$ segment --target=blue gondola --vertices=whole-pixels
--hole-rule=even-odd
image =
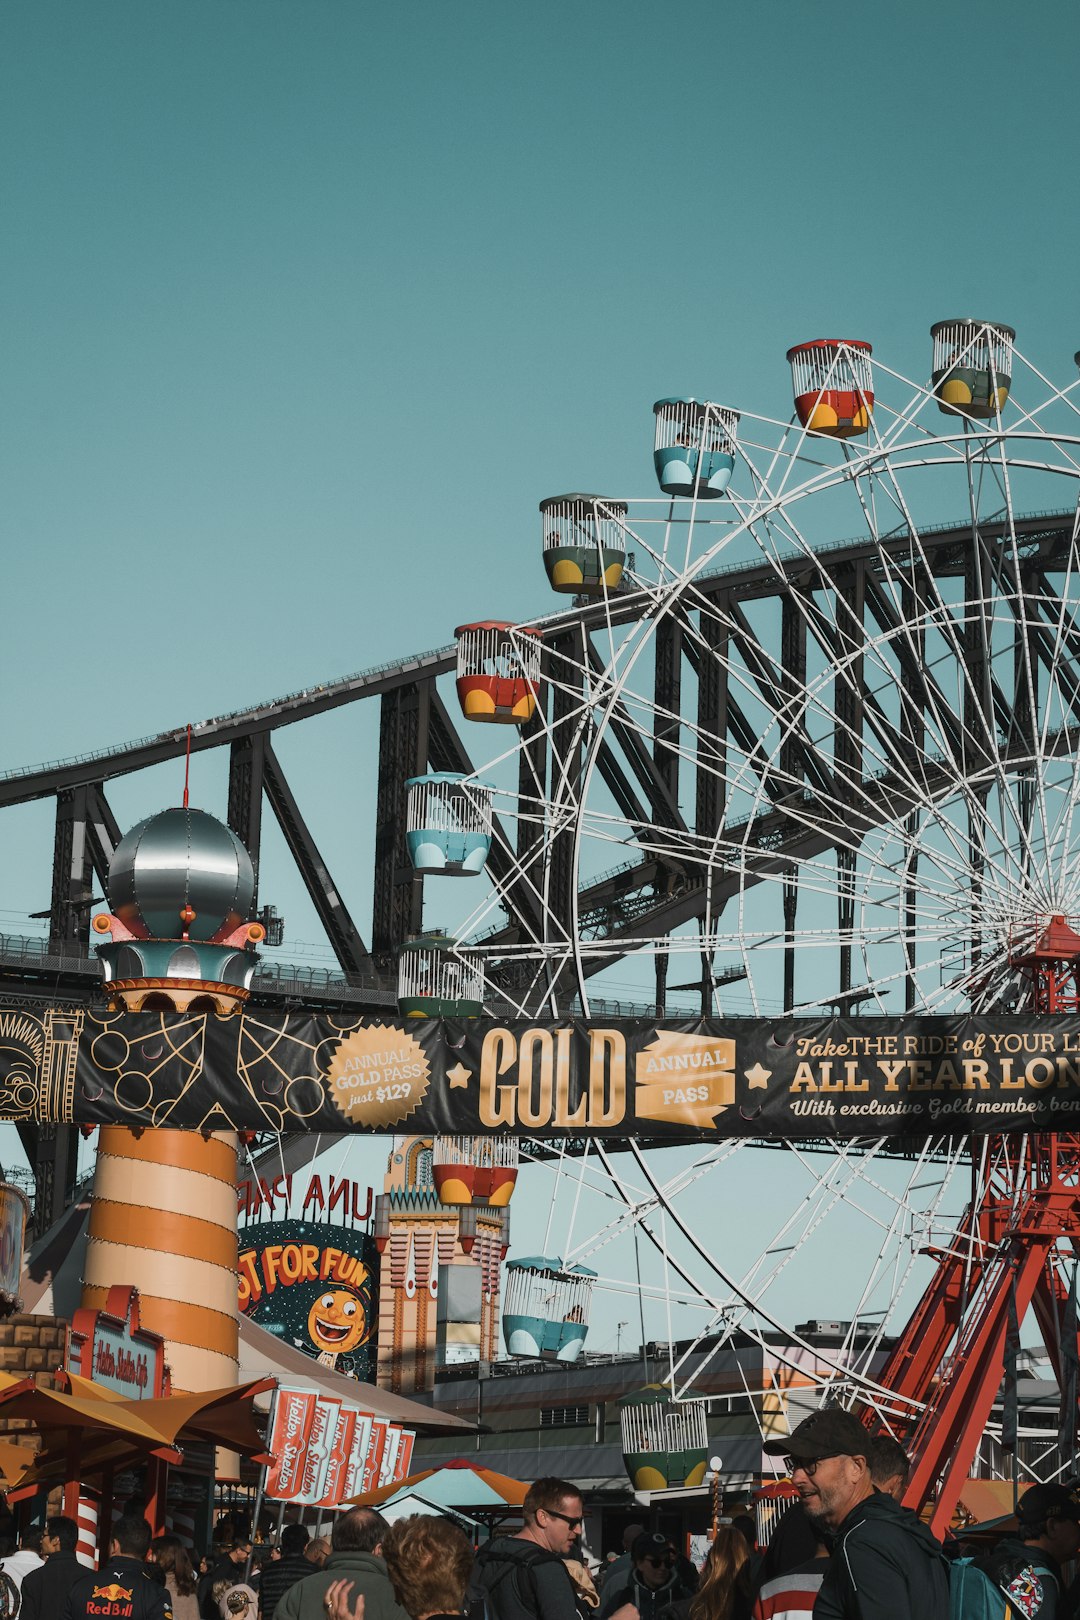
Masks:
[[[408,779],[406,843],[413,868],[419,873],[447,875],[475,875],[483,870],[490,850],[492,821],[490,784],[453,773],[429,773]]]
[[[508,1355],[571,1363],[580,1357],[588,1331],[592,1289],[596,1273],[582,1266],[564,1267],[561,1258],[539,1256],[510,1261],[505,1268],[502,1327]]]
[[[654,464],[660,486],[667,495],[692,497],[696,493],[700,500],[718,499],[727,489],[733,470],[739,412],[711,403],[681,398],[664,398],[654,404],[655,424]]]

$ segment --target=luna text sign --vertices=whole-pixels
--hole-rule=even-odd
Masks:
[[[1005,1132],[1080,1127],[1080,1019],[1071,1016],[841,1017],[710,1020],[542,1020],[392,1021],[380,1018],[341,1019],[247,1009],[235,1018],[169,1013],[80,1014],[66,1025],[75,1078],[70,1086],[40,1066],[60,1061],[56,1037],[24,1053],[0,1051],[0,1117],[204,1129],[387,1133],[402,1129],[457,1135],[577,1136],[674,1142],[740,1136],[774,1139],[922,1136],[950,1131]],[[27,1064],[37,1065],[35,1083],[27,1083]]]

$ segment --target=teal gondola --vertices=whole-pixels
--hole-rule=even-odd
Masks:
[[[1008,326],[976,320],[960,319],[937,322],[930,329],[933,342],[932,385],[941,412],[977,419],[992,419],[999,415],[1010,395],[1015,331]]]
[[[597,1273],[581,1266],[564,1267],[561,1258],[538,1256],[511,1261],[506,1264],[502,1324],[504,1340],[509,1355],[570,1363],[579,1360],[587,1336],[593,1284]]]
[[[479,1016],[483,1010],[483,979],[478,959],[459,950],[456,940],[445,934],[433,932],[418,936],[402,945],[399,952],[398,975],[398,1008],[401,1016],[427,1018],[469,1018]]]
[[[476,875],[484,869],[490,848],[492,832],[491,785],[459,774],[433,772],[407,779],[406,844],[414,871],[430,875],[463,876]]]
[[[729,484],[734,466],[739,412],[712,403],[672,397],[659,400],[653,406],[655,421],[654,464],[660,488],[668,495],[715,499],[723,495]]]

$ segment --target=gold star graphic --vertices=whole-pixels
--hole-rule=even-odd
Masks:
[[[459,1062],[455,1067],[447,1071],[447,1078],[450,1089],[459,1089],[467,1087],[468,1083],[472,1076],[472,1071]]]
[[[743,1073],[750,1089],[766,1089],[772,1072],[759,1062]]]

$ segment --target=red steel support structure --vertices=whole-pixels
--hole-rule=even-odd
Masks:
[[[906,1441],[914,1462],[904,1503],[918,1510],[933,1501],[931,1527],[940,1537],[948,1528],[1001,1386],[1010,1307],[1020,1323],[1032,1309],[1060,1385],[1062,1378],[1061,1336],[1068,1291],[1068,1267],[1080,1254],[1080,1132],[974,1139],[971,1202],[949,1248],[933,1251],[940,1263],[935,1276],[889,1356],[878,1380],[897,1397],[893,1427]],[[1027,931],[1010,952],[1010,964],[1029,981],[1028,1006],[1035,1014],[1080,1012],[1080,937],[1060,915]],[[906,1416],[915,1404],[923,1408],[913,1425]]]

